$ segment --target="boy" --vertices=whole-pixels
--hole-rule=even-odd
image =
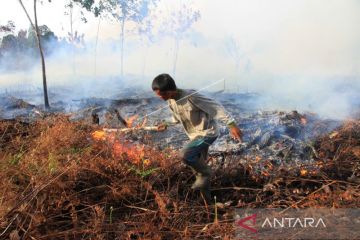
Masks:
[[[160,74],[152,81],[152,88],[156,95],[168,102],[170,108],[173,114],[174,123],[181,123],[190,140],[181,151],[181,157],[186,165],[190,166],[196,174],[196,180],[192,186],[192,189],[201,191],[207,201],[211,202],[210,188],[210,184],[209,180],[211,175],[211,168],[206,164],[209,146],[214,142],[219,135],[215,119],[220,120],[227,124],[233,137],[241,142],[241,131],[237,126],[234,119],[226,111],[221,104],[192,90],[181,89],[177,88],[174,79],[168,74]],[[166,126],[160,125],[157,130],[164,130]]]

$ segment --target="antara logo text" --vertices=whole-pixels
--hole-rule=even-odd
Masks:
[[[322,227],[326,228],[326,226],[322,218],[317,219],[312,217],[306,218],[298,218],[285,217],[278,219],[279,218],[274,218],[272,219],[266,218],[261,227],[264,228],[264,227],[277,228],[297,228],[297,227],[301,228],[305,228],[309,227],[314,228]]]
[[[276,217],[272,218],[267,217],[261,224],[261,228],[316,228],[320,227],[322,228],[326,228],[326,225],[323,219],[321,218],[306,217],[302,218],[298,217],[294,218],[290,217],[274,218]],[[257,214],[253,214],[249,216],[248,216],[237,221],[237,225],[240,227],[255,233],[259,230],[254,227],[257,225],[256,222]]]

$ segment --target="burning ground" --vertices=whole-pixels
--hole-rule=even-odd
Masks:
[[[157,99],[149,97],[116,100],[88,98],[77,101],[70,107],[61,102],[55,103],[53,113],[42,112],[38,106],[30,104],[23,100],[7,96],[2,97],[0,132],[0,164],[1,170],[0,239],[78,239],[82,238],[103,239],[232,239],[234,235],[234,211],[235,207],[248,208],[294,208],[317,207],[351,208],[360,206],[359,172],[360,164],[360,121],[355,119],[343,121],[321,119],[314,113],[259,111],[253,108],[256,95],[222,94],[215,95],[235,117],[244,133],[244,144],[235,143],[229,136],[225,125],[221,129],[221,135],[211,148],[209,162],[214,172],[212,180],[212,195],[216,197],[217,205],[206,205],[198,192],[193,192],[190,187],[194,177],[177,156],[177,151],[187,139],[180,126],[170,127],[164,132],[148,131],[144,126],[154,126],[170,116],[166,109],[143,119],[147,113],[157,110],[162,103]],[[121,119],[126,120],[127,127]],[[118,131],[108,129],[123,129]]]

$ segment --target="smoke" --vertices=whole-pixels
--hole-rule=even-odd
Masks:
[[[342,76],[330,78],[321,78],[312,76],[300,77],[282,77],[284,78],[267,79],[267,85],[263,86],[259,91],[263,97],[260,103],[261,108],[268,109],[309,111],[319,114],[320,116],[335,119],[344,119],[355,114],[360,105],[359,93],[360,87],[359,88],[358,78],[352,77]],[[256,86],[262,82],[260,79],[260,82],[254,83]]]
[[[192,8],[200,11],[201,18],[188,29],[179,43],[179,48],[175,79],[179,87],[199,89],[224,77],[225,81],[207,90],[214,91],[225,90],[229,92],[256,92],[262,96],[257,106],[264,109],[311,111],[330,118],[343,119],[352,115],[360,106],[359,94],[360,90],[360,32],[355,30],[360,19],[360,5],[355,1],[274,1],[269,2],[259,1],[211,1],[198,0]],[[53,54],[46,57],[48,84],[51,93],[50,98],[51,103],[57,100],[70,101],[87,97],[109,97],[116,98],[136,96],[150,91],[150,85],[153,78],[160,73],[166,72],[172,74],[174,58],[175,39],[170,36],[155,35],[152,42],[144,41],[143,37],[128,30],[125,35],[124,58],[124,76],[120,78],[120,55],[119,24],[111,23],[101,19],[98,45],[95,49],[95,38],[88,38],[85,34],[85,45],[79,48],[63,48],[54,46]],[[12,92],[21,90],[41,93],[42,85],[40,60],[29,58],[32,68],[27,70],[10,71],[2,70],[0,74],[0,85],[2,92]],[[97,21],[89,19],[87,27],[93,37],[97,27]],[[157,12],[153,17],[159,21],[164,15]],[[168,9],[167,2],[160,1],[162,9]],[[135,26],[128,25],[129,29]]]

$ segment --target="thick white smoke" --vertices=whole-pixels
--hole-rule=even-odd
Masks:
[[[302,111],[313,111],[325,117],[341,119],[348,117],[359,107],[360,77],[360,31],[356,31],[360,16],[360,5],[358,1],[281,1],[245,1],[241,0],[211,1],[199,0],[192,5],[193,9],[200,11],[201,17],[183,36],[179,43],[179,48],[176,72],[174,77],[180,87],[187,88],[200,88],[222,78],[226,78],[225,89],[231,92],[258,92],[264,97],[260,105],[265,109],[296,109]],[[150,82],[157,74],[165,72],[173,74],[174,50],[175,40],[168,36],[157,35],[152,42],[145,44],[141,36],[126,31],[125,39],[124,66],[125,73],[123,78],[120,77],[120,54],[119,25],[102,20],[100,26],[99,39],[95,56],[95,39],[89,36],[95,37],[98,21],[91,18],[85,28],[92,30],[85,36],[86,46],[73,52],[68,49],[59,49],[47,59],[48,87],[55,90],[57,86],[75,93],[67,99],[78,99],[84,97],[121,97],[123,92],[130,93],[125,89],[132,88],[135,94],[150,90]],[[34,60],[34,66],[31,70],[12,72],[2,70],[0,77],[1,92],[14,90],[18,88],[33,89],[41,89],[41,77],[39,61]],[[158,7],[163,10],[152,17],[160,20],[171,8],[171,3],[161,0]],[[223,90],[225,84],[220,84],[209,89],[213,91]]]

